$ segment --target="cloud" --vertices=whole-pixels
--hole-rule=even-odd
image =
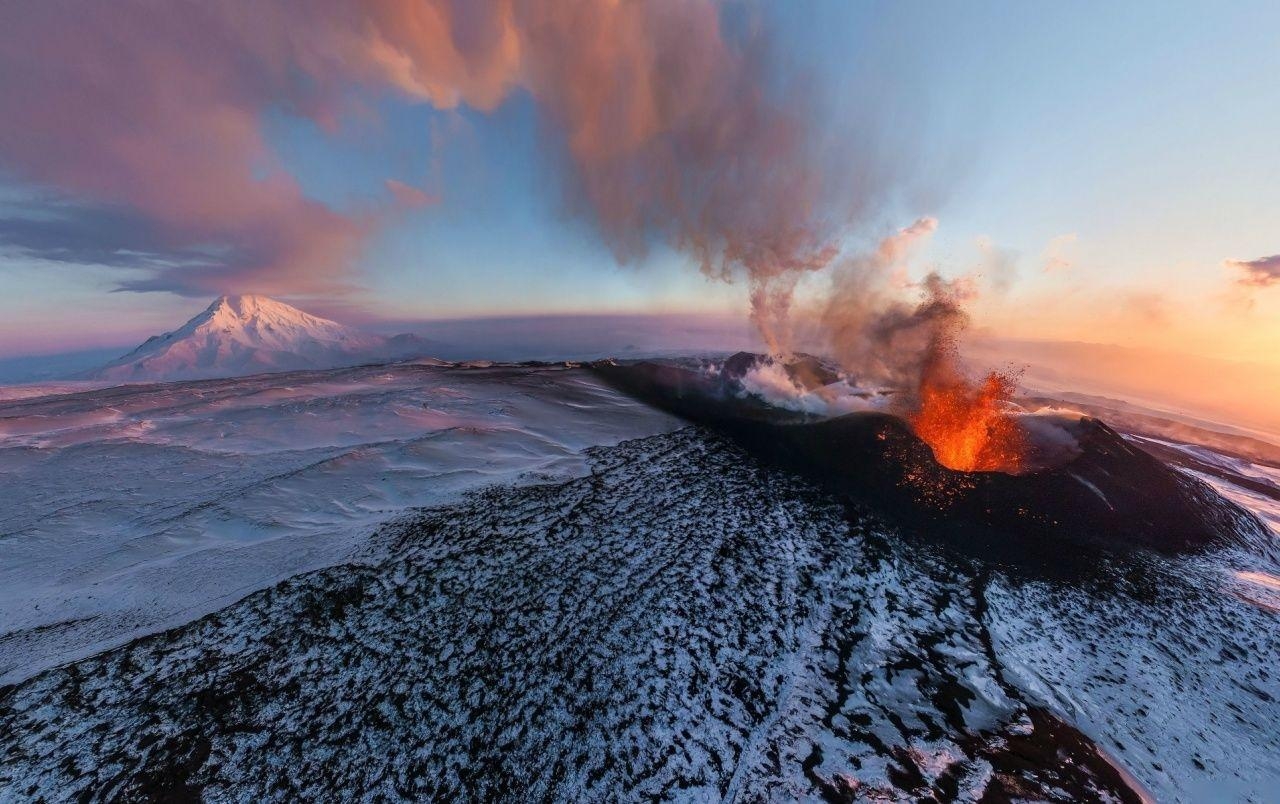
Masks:
[[[161,230],[149,219],[128,209],[71,204],[46,199],[34,205],[0,210],[0,248],[9,254],[42,261],[129,268],[141,263],[158,264],[190,260],[199,255],[173,249]]]
[[[1124,316],[1146,326],[1163,326],[1169,324],[1173,317],[1171,306],[1168,300],[1159,293],[1139,290],[1122,293],[1119,299],[1120,308]]]
[[[1224,267],[1243,273],[1236,279],[1239,284],[1251,287],[1265,288],[1280,284],[1280,254],[1246,261],[1238,260],[1224,260]]]
[[[271,151],[260,126],[264,113],[278,108],[333,129],[356,90],[388,91],[444,110],[462,105],[490,111],[517,90],[534,98],[575,211],[593,223],[620,260],[634,259],[656,242],[685,251],[711,276],[747,276],[759,297],[784,302],[794,274],[824,267],[833,259],[840,234],[872,214],[888,171],[859,164],[858,153],[826,158],[805,83],[780,74],[759,25],[724,18],[743,11],[711,2],[574,3],[557,0],[280,0],[270,3],[216,0],[195,4],[118,0],[109,4],[51,0],[13,7],[0,30],[0,129],[0,164],[28,182],[52,186],[93,204],[128,209],[149,223],[172,248],[214,248],[223,261],[196,268],[173,265],[127,288],[197,294],[219,292],[340,293],[366,239],[401,209],[428,200],[406,185],[387,183],[398,204],[345,214],[307,197]]]
[[[385,180],[385,185],[400,206],[407,209],[419,209],[439,203],[439,198],[429,194],[422,190],[394,179],[389,178]]]
[[[262,137],[260,115],[270,104],[285,104],[319,118],[327,109],[323,80],[303,81],[298,67],[319,64],[334,46],[323,42],[304,52],[290,38],[291,31],[306,39],[310,25],[302,15],[296,21],[274,4],[249,18],[245,4],[225,3],[179,7],[138,2],[84,5],[57,0],[14,8],[0,34],[0,118],[0,160],[21,179],[52,186],[92,204],[132,210],[173,247],[219,247],[228,258],[225,276],[210,268],[192,272],[182,265],[160,270],[153,284],[175,292],[202,294],[231,289],[231,283],[252,276],[249,288],[273,293],[300,285],[319,287],[335,283],[369,222],[343,215],[305,197],[296,182],[276,164]]]
[[[1074,233],[1067,233],[1055,237],[1050,240],[1043,253],[1044,265],[1043,269],[1045,273],[1065,272],[1071,269],[1075,263],[1070,254],[1078,240],[1078,235]]]

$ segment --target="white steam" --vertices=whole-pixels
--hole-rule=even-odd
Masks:
[[[754,395],[773,407],[828,418],[856,412],[888,410],[890,392],[881,388],[863,388],[853,385],[846,377],[825,386],[806,388],[794,380],[783,363],[772,359],[766,359],[749,369],[739,381],[743,395]]]

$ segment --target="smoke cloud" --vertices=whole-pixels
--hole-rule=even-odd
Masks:
[[[439,108],[492,109],[517,90],[532,96],[546,125],[552,152],[565,160],[565,183],[576,211],[592,222],[621,261],[639,257],[656,242],[691,254],[709,276],[748,279],[756,320],[769,340],[781,347],[796,276],[828,266],[838,251],[833,244],[869,206],[875,188],[843,181],[822,159],[805,85],[784,80],[761,33],[747,23],[728,31],[725,6],[699,0],[600,3],[553,0],[283,0],[267,4],[236,0],[176,4],[125,0],[108,4],[50,0],[11,7],[0,35],[0,115],[22,124],[0,127],[0,163],[24,180],[61,189],[87,202],[129,209],[150,220],[173,250],[198,247],[218,257],[205,265],[175,265],[127,288],[198,294],[226,291],[340,293],[363,241],[399,209],[432,200],[412,187],[390,182],[385,205],[355,213],[341,213],[307,197],[271,152],[260,125],[265,112],[280,108],[333,129],[351,109],[353,87],[389,92]]]
[[[871,253],[841,259],[833,268],[820,323],[831,353],[845,371],[857,376],[861,382],[901,385],[903,380],[917,371],[927,337],[923,336],[925,319],[935,317],[941,309],[940,304],[920,310],[917,322],[917,310],[900,300],[900,288],[893,285],[905,283],[906,262],[914,251],[932,236],[938,225],[936,218],[925,217],[883,239]],[[941,289],[943,280],[931,274],[925,285]]]

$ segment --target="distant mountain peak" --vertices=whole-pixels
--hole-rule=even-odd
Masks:
[[[284,302],[260,294],[224,294],[213,301],[206,311],[216,315],[221,314],[232,315],[238,318],[248,318],[258,315],[290,317],[300,319],[325,320],[304,312]]]
[[[367,333],[305,312],[283,302],[257,294],[229,294],[218,297],[206,309],[175,331],[152,337],[131,352],[90,375],[94,378],[123,381],[156,381],[226,377],[268,372],[333,367],[400,358],[420,353],[425,342],[411,336],[392,339]]]

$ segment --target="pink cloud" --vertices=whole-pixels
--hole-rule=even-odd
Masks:
[[[637,257],[654,241],[683,249],[711,276],[747,275],[762,298],[784,303],[794,274],[826,267],[837,251],[832,242],[872,206],[873,182],[846,182],[820,161],[804,85],[793,83],[786,93],[766,92],[767,49],[757,32],[729,38],[722,29],[722,6],[711,2],[637,3],[575,3],[556,0],[303,0],[155,3],[138,0],[92,3],[49,0],[8,9],[0,35],[0,118],[21,123],[0,126],[0,163],[27,181],[57,187],[89,202],[126,206],[150,219],[172,247],[214,246],[220,257],[208,266],[176,266],[128,287],[205,294],[212,292],[340,293],[364,242],[395,209],[420,207],[433,200],[420,190],[390,179],[386,185],[398,204],[359,215],[342,214],[306,197],[266,144],[260,122],[265,111],[281,107],[332,127],[352,87],[374,87],[441,108],[493,109],[518,88],[531,94],[547,121],[556,152],[568,155],[565,179],[579,213],[591,220],[621,260]]]

